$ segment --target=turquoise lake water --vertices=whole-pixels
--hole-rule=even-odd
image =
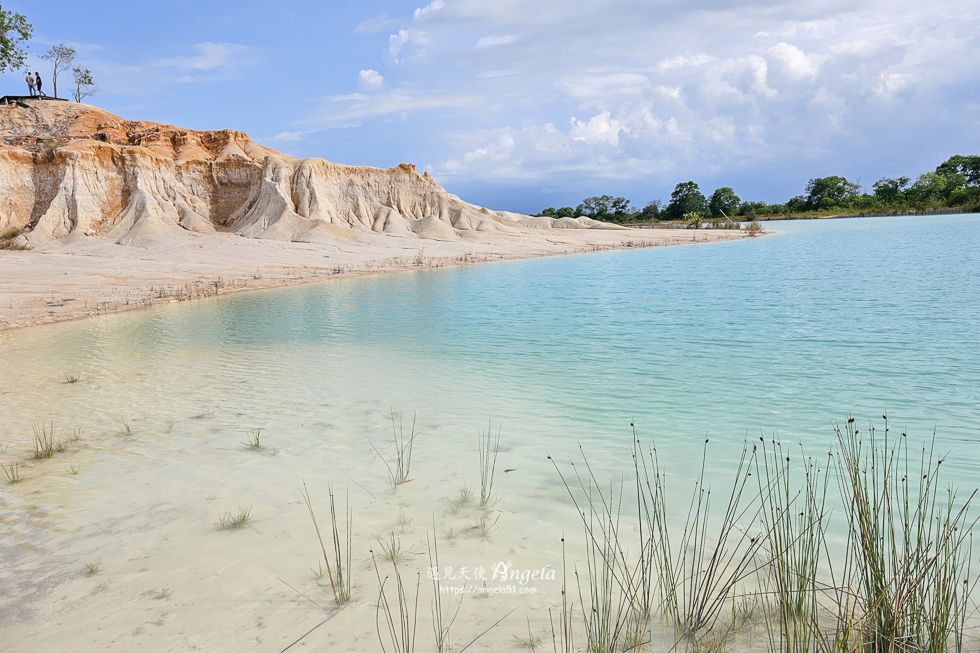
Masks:
[[[414,272],[237,295],[209,301],[0,335],[0,356],[19,388],[43,388],[69,368],[98,380],[106,394],[88,395],[68,410],[91,416],[140,412],[126,406],[136,402],[165,421],[166,411],[235,413],[260,420],[349,424],[356,430],[372,429],[371,415],[392,409],[417,415],[428,428],[469,433],[492,417],[516,445],[536,445],[535,455],[579,440],[600,454],[630,446],[629,423],[683,457],[700,448],[705,435],[718,445],[720,458],[760,431],[821,448],[833,441],[832,422],[853,415],[862,422],[888,414],[893,426],[925,438],[935,430],[941,447],[955,452],[950,465],[965,481],[980,472],[980,216],[938,216],[768,223],[774,235],[741,242],[609,252]],[[6,407],[0,417],[14,423],[43,418]],[[133,397],[119,397],[119,386],[132,388]]]
[[[327,589],[311,575],[320,553],[298,490],[306,482],[322,516],[330,483],[342,490],[353,506],[355,605],[318,633],[325,648],[346,642],[352,651],[375,650],[373,546],[397,536],[420,571],[430,534],[439,533],[444,564],[489,566],[505,560],[524,570],[563,564],[562,536],[582,528],[548,455],[566,467],[581,445],[601,482],[630,474],[631,421],[642,438],[655,438],[672,494],[667,517],[681,525],[707,438],[709,483],[727,487],[746,438],[775,435],[821,453],[837,442],[832,425],[854,415],[862,429],[888,414],[891,428],[922,442],[935,433],[946,479],[968,494],[980,480],[980,215],[767,223],[772,235],[736,242],[628,250],[418,271],[259,291],[0,334],[0,443],[0,463],[24,465],[24,482],[0,485],[0,582],[19,589],[0,601],[0,627],[33,650],[57,650],[85,624],[82,650],[143,649],[269,650],[263,638],[286,645],[323,617],[282,586],[283,581],[326,602]],[[477,437],[489,422],[501,435],[491,535],[479,536],[480,509],[452,507],[461,486],[479,487]],[[562,593],[555,581],[540,584],[536,597],[466,602],[460,628],[481,629],[518,607],[542,633]],[[391,413],[418,431],[409,483],[392,490],[379,452],[391,458]],[[60,434],[81,427],[81,440],[51,460],[32,460],[32,430],[53,423]],[[215,528],[220,513],[248,507],[253,524],[234,535]],[[498,633],[499,650],[510,650],[526,623],[519,618]],[[268,448],[256,453],[243,447],[244,432],[260,428]],[[139,639],[149,612],[160,615],[152,640]],[[156,601],[161,588],[174,590],[173,601]],[[94,560],[104,566],[96,576],[82,572]],[[838,543],[847,528],[835,525]]]

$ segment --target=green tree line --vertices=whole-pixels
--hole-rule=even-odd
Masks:
[[[780,203],[740,200],[732,187],[719,187],[707,198],[694,181],[677,183],[666,206],[659,200],[653,200],[640,209],[633,207],[627,198],[606,195],[585,198],[577,207],[546,208],[537,215],[557,218],[583,216],[599,220],[620,223],[671,221],[700,222],[705,219],[718,220],[731,219],[750,220],[760,217],[795,215],[823,215],[837,213],[902,213],[911,211],[937,209],[961,209],[965,212],[980,212],[980,155],[954,155],[938,166],[935,171],[922,173],[913,181],[910,177],[882,178],[873,184],[870,192],[864,191],[860,185],[841,176],[809,179],[803,193]]]

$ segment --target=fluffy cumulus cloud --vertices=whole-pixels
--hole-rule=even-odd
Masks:
[[[379,46],[377,59],[362,62],[358,94],[330,97],[310,121],[311,128],[345,127],[403,120],[431,134],[423,162],[443,181],[466,183],[491,178],[515,184],[550,181],[579,189],[600,178],[670,187],[671,182],[703,175],[727,186],[735,179],[754,180],[756,195],[766,195],[764,183],[799,184],[799,175],[833,174],[868,168],[866,174],[892,173],[899,140],[904,151],[943,148],[937,139],[980,147],[976,134],[980,113],[973,93],[980,76],[973,63],[980,55],[980,13],[963,0],[940,0],[925,7],[911,0],[870,0],[864,3],[820,0],[810,3],[770,0],[738,6],[700,1],[684,4],[642,0],[540,0],[532,4],[513,1],[436,0],[403,16]]]
[[[375,90],[379,89],[383,86],[384,80],[383,76],[376,70],[372,69],[368,69],[364,70],[361,70],[358,75],[358,85],[361,90]]]
[[[610,117],[610,111],[606,110],[591,118],[587,123],[573,117],[570,121],[571,125],[570,135],[573,140],[593,145],[605,144],[616,147],[620,141],[619,135],[623,128],[619,120]]]

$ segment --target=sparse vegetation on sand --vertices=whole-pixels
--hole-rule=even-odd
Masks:
[[[674,626],[676,643],[697,650],[717,650],[729,644],[738,628],[759,619],[765,622],[772,650],[812,653],[945,651],[962,649],[976,579],[970,565],[972,529],[978,519],[969,513],[976,490],[961,498],[953,488],[940,488],[940,467],[944,461],[930,441],[913,453],[906,435],[892,436],[886,418],[883,436],[872,426],[862,435],[851,417],[837,432],[837,447],[828,454],[809,456],[801,446],[788,447],[775,438],[746,442],[720,513],[713,511],[704,472],[708,441],[684,522],[675,528],[668,524],[664,470],[660,467],[655,445],[644,446],[634,433],[633,479],[607,485],[598,480],[583,449],[577,462],[555,467],[581,519],[586,554],[583,568],[575,567],[579,608],[564,601],[557,629],[553,624],[554,650],[570,651],[574,633],[583,633],[589,651],[624,652],[651,642],[655,616]],[[849,528],[844,545],[829,542],[829,476],[834,475]],[[623,503],[637,507],[635,520],[622,514]]]
[[[304,481],[302,495],[314,526],[326,567],[326,574],[330,581],[336,605],[343,605],[351,601],[352,591],[351,564],[353,514],[348,499],[343,517],[346,528],[343,537],[340,530],[333,486],[329,486],[329,496],[332,538],[334,557],[332,566],[325,546],[314,511],[308,488]],[[320,567],[319,577],[324,575],[323,569]]]
[[[400,485],[409,481],[410,471],[414,442],[418,435],[416,431],[416,416],[413,415],[411,427],[407,435],[401,415],[399,414],[396,421],[396,415],[393,411],[390,416],[392,427],[394,450],[394,459],[390,461],[383,455],[368,437],[371,446],[384,463],[388,472],[389,480],[394,490]]]
[[[9,484],[15,484],[23,480],[22,463],[18,462],[0,465],[0,469]]]
[[[478,431],[481,487],[480,498],[480,505],[483,509],[491,506],[495,499],[493,495],[493,485],[500,444],[500,435],[502,426],[498,425],[497,431],[494,435],[492,421],[489,420],[486,432]]]
[[[57,453],[62,453],[66,451],[70,443],[79,440],[81,435],[81,428],[76,428],[68,439],[60,439],[56,438],[56,430],[53,422],[43,423],[36,423],[32,423],[34,456],[35,459],[50,459]]]
[[[264,446],[261,442],[261,432],[265,429],[258,428],[246,432],[246,439],[241,443],[247,448],[254,450],[261,450]]]
[[[385,587],[392,576],[388,575],[382,580],[378,561],[374,560],[374,566],[380,589],[376,609],[376,626],[381,650],[385,653],[414,653],[418,619],[418,604],[421,582],[421,576],[417,573],[414,598],[403,581],[402,574],[396,562],[392,561],[394,579],[393,583],[395,595],[392,599]]]
[[[248,524],[252,519],[250,508],[240,507],[237,512],[226,512],[219,515],[217,526],[220,530],[239,530]]]

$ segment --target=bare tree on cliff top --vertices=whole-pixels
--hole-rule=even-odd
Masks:
[[[13,69],[21,68],[26,60],[26,51],[20,47],[21,43],[31,38],[34,30],[23,15],[9,11],[4,11],[0,3],[0,73],[5,72],[8,68]]]
[[[76,102],[81,103],[84,98],[98,93],[100,89],[94,83],[90,70],[86,68],[75,67],[72,71],[76,87],[73,94]]]
[[[57,86],[57,80],[58,72],[70,70],[77,52],[72,48],[63,44],[56,44],[45,54],[40,56],[41,59],[51,61],[53,69],[52,76],[52,80],[54,91],[54,96],[56,99],[58,95]]]

